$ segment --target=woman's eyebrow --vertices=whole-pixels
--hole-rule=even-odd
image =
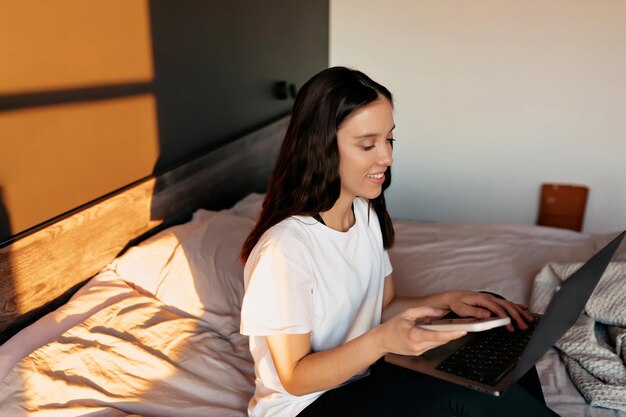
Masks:
[[[374,138],[379,136],[379,134],[375,133],[369,133],[360,135],[354,137],[354,139],[361,139]]]
[[[364,134],[353,137],[355,139],[365,139],[379,136],[379,134],[377,133],[368,133]],[[396,126],[395,125],[390,129],[389,133],[390,133],[394,130]]]

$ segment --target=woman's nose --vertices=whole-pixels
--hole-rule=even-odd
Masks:
[[[393,161],[392,150],[393,149],[389,146],[385,146],[379,154],[377,163],[380,165],[387,166],[391,166]]]

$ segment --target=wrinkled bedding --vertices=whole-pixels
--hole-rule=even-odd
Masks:
[[[254,374],[246,338],[238,334],[240,302],[243,295],[242,268],[237,259],[239,249],[259,210],[261,195],[251,195],[229,210],[218,212],[198,211],[191,222],[165,230],[125,253],[79,291],[66,305],[25,329],[0,348],[0,416],[116,416],[245,416],[247,403],[253,392]],[[549,262],[581,262],[604,245],[612,235],[595,236],[535,226],[487,225],[449,225],[396,220],[396,245],[390,252],[397,290],[400,295],[419,295],[455,288],[481,289],[496,292],[518,302],[528,302],[534,276]],[[572,384],[558,355],[551,350],[537,364],[549,406],[563,416],[622,417],[626,414],[590,407]]]
[[[197,318],[182,314],[151,297],[137,294],[103,309],[20,361],[0,387],[1,415],[15,417],[24,415],[69,417],[86,415],[115,416],[128,414],[174,416],[245,415],[244,411],[251,395],[254,377],[246,337],[227,338],[212,330],[203,322]]]
[[[626,309],[623,304],[626,297],[626,262],[611,262],[585,306],[584,311],[573,326],[563,335],[555,345],[559,351],[571,378],[574,384],[591,405],[626,411],[626,373],[624,340],[626,339]],[[554,264],[550,263],[536,277],[531,300],[532,311],[543,313],[547,307],[552,294],[560,284],[580,268],[581,263],[567,264]]]
[[[242,268],[236,256],[253,221],[227,212],[212,212],[199,210],[190,223],[168,229],[126,252],[82,288],[67,304],[16,335],[0,348],[0,378],[7,375],[0,384],[0,416],[119,416],[135,414],[145,416],[244,416],[247,404],[253,392],[254,373],[247,338],[239,334],[239,310],[243,291]]]

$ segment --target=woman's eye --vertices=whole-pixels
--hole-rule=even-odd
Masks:
[[[365,145],[367,146],[362,146],[362,148],[364,151],[368,151],[374,148],[376,146],[372,145]]]
[[[387,141],[393,148],[394,142],[397,140],[394,138],[388,138]]]

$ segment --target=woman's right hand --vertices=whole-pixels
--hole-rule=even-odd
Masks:
[[[403,312],[398,314],[374,329],[377,333],[378,347],[381,351],[382,355],[389,353],[418,356],[429,350],[449,342],[450,341],[464,336],[467,332],[459,331],[435,331],[419,328],[415,324],[418,319],[442,317],[448,310],[442,310],[429,307],[417,307],[408,309]]]

